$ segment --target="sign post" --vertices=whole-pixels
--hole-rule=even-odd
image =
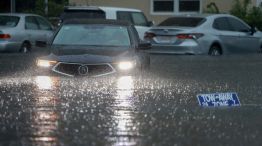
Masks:
[[[48,16],[48,0],[45,0],[45,15]]]
[[[10,11],[11,13],[15,13],[16,12],[15,8],[16,10],[16,0],[10,0],[11,4],[10,3],[11,8],[10,6]]]

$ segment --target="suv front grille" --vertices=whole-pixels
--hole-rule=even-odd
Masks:
[[[89,76],[100,76],[110,74],[115,72],[115,69],[109,64],[86,64],[68,63],[58,63],[52,70],[55,72],[65,75],[72,76],[78,76],[82,75]],[[81,67],[87,68],[88,71],[83,73],[84,72],[78,71],[80,70],[80,66]]]

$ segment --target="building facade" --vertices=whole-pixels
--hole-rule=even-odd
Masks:
[[[158,23],[170,16],[173,15],[181,14],[186,13],[204,13],[207,7],[207,5],[213,2],[219,8],[220,12],[227,13],[231,8],[234,2],[234,0],[69,0],[69,4],[72,5],[84,5],[105,6],[122,7],[129,8],[133,8],[142,10],[149,19],[155,21],[155,23]],[[262,1],[262,0],[252,0],[252,5],[257,6],[261,5]]]

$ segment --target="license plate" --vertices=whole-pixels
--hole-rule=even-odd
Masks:
[[[159,36],[156,38],[158,43],[172,43],[173,42],[173,38],[168,36]]]

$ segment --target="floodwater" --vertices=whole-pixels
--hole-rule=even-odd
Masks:
[[[262,56],[248,56],[218,58],[187,56],[188,57],[156,55],[152,57],[152,64],[149,72],[133,76],[111,76],[96,78],[89,78],[85,77],[75,78],[47,76],[40,76],[34,73],[31,68],[8,70],[7,73],[1,69],[0,86],[0,146],[80,146],[84,145],[93,146],[164,146],[197,145],[201,146],[210,145],[247,145],[258,146],[262,144],[262,86],[261,82],[262,66]],[[241,107],[217,107],[205,108],[198,105],[197,94],[212,93],[219,92],[237,92],[241,103]]]

